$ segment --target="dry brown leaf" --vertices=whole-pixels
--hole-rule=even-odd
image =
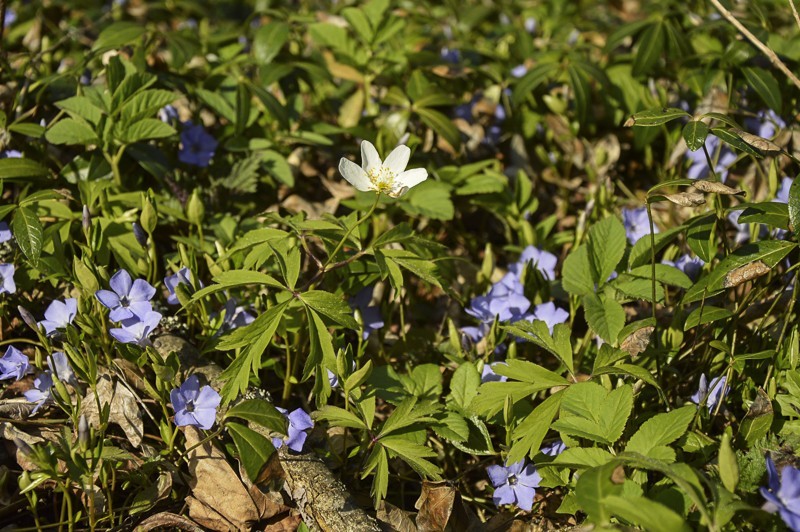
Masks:
[[[628,352],[633,358],[645,351],[649,344],[651,335],[655,329],[652,325],[651,326],[643,327],[635,331],[627,337],[623,341],[620,347],[622,350]]]
[[[393,505],[383,500],[377,510],[376,517],[383,525],[388,525],[393,532],[416,532],[417,528],[408,513]]]
[[[165,530],[174,529],[186,532],[203,532],[202,528],[192,521],[182,516],[168,512],[162,512],[149,517],[138,524],[134,532],[141,532],[153,530]]]
[[[612,483],[619,485],[619,484],[623,484],[626,478],[624,468],[622,465],[618,465],[613,471],[611,475],[611,479]]]
[[[774,413],[771,401],[765,391],[759,387],[756,398],[750,407],[745,417],[746,418],[754,418],[772,414]]]
[[[725,277],[723,281],[723,288],[730,288],[738,286],[746,282],[757,278],[770,272],[772,270],[765,263],[759,260],[739,267],[729,272]]]
[[[302,520],[301,516],[296,514],[288,514],[287,516],[274,523],[269,524],[264,528],[264,532],[293,532],[297,530]]]
[[[193,496],[187,498],[190,517],[201,525],[214,530],[249,530],[252,524],[258,522],[263,518],[246,487],[228,463],[224,454],[209,442],[197,446],[203,436],[195,427],[187,426],[184,430],[187,448],[195,447],[189,454],[189,470],[192,477],[189,483]]]
[[[282,513],[286,512],[290,509],[283,504],[283,497],[277,492],[263,492],[259,487],[252,483],[244,470],[240,461],[239,466],[239,477],[250,495],[258,511],[261,520],[268,519]],[[280,463],[276,458],[273,463]],[[277,453],[273,453],[270,458],[277,455]]]
[[[691,185],[695,188],[704,192],[728,195],[741,195],[745,194],[745,191],[730,187],[720,182],[698,179]]]
[[[453,505],[456,495],[456,489],[444,481],[438,482],[423,481],[421,494],[414,507],[419,511],[416,520],[417,529],[421,532],[435,532],[444,531],[453,509]]]
[[[115,385],[110,376],[106,374],[99,376],[96,386],[96,397],[94,391],[89,390],[86,396],[81,403],[81,414],[85,415],[89,423],[98,428],[101,424],[98,406],[102,409],[106,404],[110,404],[109,422],[120,426],[134,447],[139,447],[142,441],[144,428],[141,411],[133,393],[119,381]]]
[[[681,193],[669,194],[664,194],[664,197],[671,202],[682,206],[691,207],[705,204],[705,198],[703,194],[691,192],[679,192]]]
[[[783,152],[778,145],[771,141],[743,130],[737,129],[732,130],[746,143],[768,154],[775,154]]]

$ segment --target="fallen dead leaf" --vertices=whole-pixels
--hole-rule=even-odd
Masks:
[[[631,357],[635,357],[645,351],[649,344],[651,334],[656,329],[652,326],[646,326],[635,331],[623,340],[620,348],[629,353]]]
[[[723,281],[723,288],[730,288],[738,286],[746,282],[757,278],[770,272],[771,270],[765,263],[759,260],[739,267],[729,272],[725,277]]]
[[[669,194],[664,194],[664,197],[671,202],[682,206],[691,207],[701,205],[706,203],[704,195],[699,193],[689,192],[679,192],[681,193]]]
[[[101,374],[96,385],[96,393],[90,389],[81,403],[81,414],[85,415],[89,423],[95,427],[100,427],[101,423],[100,416],[100,409],[106,405],[110,404],[109,423],[118,424],[134,447],[139,447],[142,441],[144,430],[142,415],[135,396],[126,386],[119,382],[114,383],[109,374]]]
[[[727,195],[741,195],[745,194],[745,191],[730,187],[720,182],[699,179],[694,181],[692,187],[703,192],[713,193]]]
[[[437,482],[423,481],[422,490],[419,498],[415,504],[415,507],[419,512],[416,518],[416,523],[417,527],[420,532],[435,532],[444,531],[453,509],[453,505],[456,495],[456,489],[445,482]]]
[[[383,500],[379,505],[376,515],[381,524],[388,525],[393,532],[416,532],[417,528],[413,521],[408,514],[408,513],[393,505]]]

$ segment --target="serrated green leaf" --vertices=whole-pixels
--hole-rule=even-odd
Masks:
[[[125,45],[140,39],[145,34],[146,29],[142,24],[133,22],[116,22],[105,27],[95,41],[92,47],[92,52],[99,52],[111,49],[118,49]]]
[[[626,234],[624,226],[616,216],[609,216],[591,226],[588,233],[588,249],[590,262],[594,273],[593,280],[600,286],[605,283],[608,278],[615,270],[623,256],[626,248]]]
[[[626,385],[609,392],[599,384],[592,382],[582,382],[573,385],[566,389],[561,400],[561,415],[558,421],[552,424],[552,428],[570,435],[591,440],[607,445],[611,445],[621,437],[633,405],[633,394],[631,386]]]
[[[724,308],[715,307],[710,305],[704,305],[692,311],[687,318],[682,329],[686,331],[695,327],[709,323],[726,319],[734,315],[732,312]]]
[[[640,527],[644,530],[655,532],[688,532],[692,530],[683,518],[665,505],[642,496],[621,495],[609,495],[602,498],[602,503],[610,513]]]
[[[583,301],[587,323],[595,333],[608,343],[615,343],[619,333],[625,325],[626,316],[623,307],[615,300],[602,293],[600,294],[591,294],[584,296]]]
[[[314,419],[327,421],[333,426],[344,427],[365,430],[370,429],[361,419],[354,414],[341,408],[329,405],[324,405],[312,414]]]
[[[170,137],[177,133],[174,128],[158,119],[152,118],[146,118],[126,126],[117,128],[116,135],[118,139],[125,143],[131,144],[142,141]]]
[[[0,159],[0,180],[14,180],[39,177],[44,177],[49,175],[49,170],[37,162],[27,158],[9,158]]]
[[[461,133],[451,120],[441,112],[425,107],[420,108],[414,108],[416,113],[426,125],[450,144],[455,150],[459,149],[461,141]]]
[[[253,39],[252,52],[257,64],[261,66],[269,64],[277,55],[287,41],[289,36],[289,27],[286,23],[278,21],[273,21],[262,26],[256,31]]]
[[[45,134],[45,137],[48,142],[58,145],[64,144],[69,145],[94,143],[99,141],[95,132],[87,123],[71,118],[66,118],[57,122],[49,128]]]
[[[236,446],[241,464],[252,483],[255,482],[266,464],[268,459],[275,451],[273,444],[269,439],[246,426],[238,423],[230,422],[225,425]]]
[[[590,261],[588,248],[587,245],[580,245],[571,252],[567,257],[564,263],[562,271],[562,282],[564,289],[573,295],[587,295],[594,294],[595,290],[595,284],[593,280],[592,266]]]
[[[531,458],[538,453],[542,443],[550,428],[551,423],[559,409],[562,392],[556,392],[541,403],[516,426],[512,433],[513,443],[507,458],[507,463],[515,463],[523,459],[527,456]]]
[[[312,290],[307,292],[299,294],[299,298],[307,305],[319,313],[327,317],[345,327],[354,330],[359,330],[358,324],[353,316],[353,311],[345,301],[340,297],[334,294],[320,290]]]
[[[646,456],[650,456],[650,452],[656,447],[673,443],[681,437],[687,430],[697,411],[696,406],[690,405],[665,413],[658,414],[643,423],[629,441],[625,450],[631,452],[637,452]]]
[[[90,98],[83,96],[75,96],[56,102],[56,106],[68,112],[72,117],[76,116],[96,126],[104,115],[104,110],[96,106],[94,102]]]

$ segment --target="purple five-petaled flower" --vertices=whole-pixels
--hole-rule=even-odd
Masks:
[[[650,224],[646,207],[628,208],[622,209],[623,224],[625,228],[628,242],[633,245],[641,238],[650,234]],[[654,232],[659,233],[658,227],[654,225]]]
[[[0,264],[0,294],[6,293],[11,294],[16,293],[16,285],[14,280],[15,266],[12,264]]]
[[[45,312],[45,320],[40,321],[39,325],[44,327],[47,335],[53,334],[58,329],[66,328],[73,320],[77,314],[77,300],[74,298],[68,298],[63,302],[56,300],[49,305]]]
[[[684,254],[675,260],[674,262],[666,260],[662,261],[664,264],[672,266],[684,272],[691,280],[696,280],[699,276],[705,263],[701,258],[688,254]]]
[[[773,201],[785,204],[789,202],[789,192],[794,180],[792,177],[783,177],[775,198]]]
[[[522,318],[530,306],[530,302],[524,295],[524,289],[518,277],[512,273],[508,273],[498,282],[494,284],[486,295],[474,297],[471,301],[471,306],[465,312],[485,323],[490,323],[497,317],[502,321],[516,321]]]
[[[180,135],[181,147],[178,155],[179,161],[199,167],[207,167],[215,153],[218,143],[214,137],[208,133],[202,125],[195,125],[190,121],[183,123],[183,128]]]
[[[23,394],[29,402],[37,403],[31,414],[32,416],[37,412],[39,408],[47,402],[51,398],[53,382],[50,371],[44,371],[38,375],[34,381],[34,388],[24,392]]]
[[[513,504],[526,511],[531,511],[535,495],[535,491],[542,479],[536,468],[533,464],[525,464],[525,459],[513,464],[505,466],[494,465],[487,467],[487,474],[495,489],[493,496],[493,500],[497,507],[502,505]]]
[[[691,396],[690,401],[696,404],[700,405],[705,397],[709,412],[715,409],[718,403],[727,395],[730,390],[726,385],[726,376],[722,376],[712,379],[709,385],[705,374],[701,374],[697,392]]]
[[[800,470],[790,465],[783,466],[780,476],[772,459],[768,455],[766,462],[768,477],[768,487],[760,487],[760,492],[767,501],[762,508],[771,513],[778,512],[787,527],[793,531],[800,531]]]
[[[30,367],[28,357],[13,346],[9,346],[0,361],[0,380],[5,380],[13,378],[18,381],[28,373]]]
[[[142,347],[145,347],[151,344],[149,337],[158,326],[162,318],[160,313],[153,311],[148,311],[141,315],[134,314],[131,318],[124,319],[120,323],[122,327],[110,329],[109,333],[118,341],[122,343],[136,344]]]
[[[567,448],[566,444],[561,440],[556,440],[540,448],[540,452],[548,456],[554,457],[557,456],[566,450]]]
[[[109,283],[112,290],[98,290],[95,295],[102,304],[111,310],[109,318],[116,322],[131,318],[135,315],[143,315],[152,309],[150,301],[157,291],[146,281],[142,279],[133,280],[128,272],[123,269],[115,273],[111,278]]]
[[[197,375],[192,375],[178,388],[173,389],[170,393],[170,398],[175,414],[174,421],[177,426],[195,426],[206,430],[211,428],[215,422],[217,409],[221,401],[221,397],[214,389],[207,385],[201,388]]]
[[[48,358],[48,363],[50,370],[60,381],[77,386],[77,380],[66,355],[64,352],[54,352]]]
[[[504,365],[508,366],[506,362],[496,362],[484,365],[481,376],[481,383],[492,382],[507,382],[507,377],[502,375],[497,374],[494,370],[494,367],[498,365]]]
[[[286,438],[275,437],[271,440],[275,448],[279,448],[285,443],[290,450],[297,452],[302,452],[304,444],[307,438],[307,434],[305,431],[312,428],[314,424],[309,414],[300,408],[296,409],[290,413],[285,409],[278,407],[277,408],[288,420],[288,434]]]
[[[237,301],[232,298],[226,302],[224,320],[220,328],[220,332],[228,331],[231,330],[248,325],[254,321],[255,317],[248,312],[244,306],[237,306]]]
[[[737,158],[736,154],[724,145],[720,145],[719,137],[713,136],[709,136],[705,142],[705,146],[713,163],[716,159],[714,170],[720,181],[725,182],[729,171],[729,167],[735,162]],[[692,162],[687,172],[688,179],[701,179],[709,177],[711,173],[709,164],[705,153],[702,148],[695,151],[687,151],[686,156]]]

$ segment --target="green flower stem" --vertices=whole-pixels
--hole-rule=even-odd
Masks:
[[[377,206],[379,202],[381,194],[382,193],[378,192],[372,205],[365,215],[357,220],[355,224],[350,227],[345,235],[323,265],[321,272],[326,272],[328,266],[335,257],[338,252],[339,252],[354,230],[358,227],[366,220],[370,218]]]

